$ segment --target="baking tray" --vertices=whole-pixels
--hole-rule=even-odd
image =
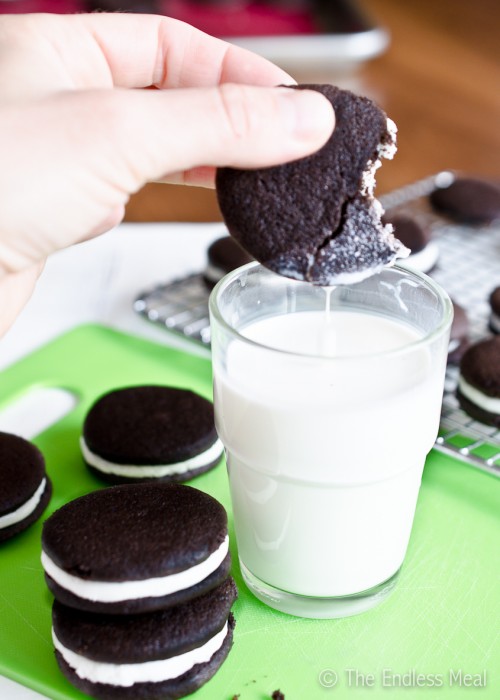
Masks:
[[[287,700],[325,700],[330,697],[385,698],[392,696],[387,682],[411,672],[434,677],[443,684],[434,693],[430,687],[426,697],[452,698],[471,697],[472,689],[463,685],[465,674],[480,674],[487,686],[481,689],[481,698],[500,697],[498,623],[500,607],[498,592],[498,482],[486,474],[475,472],[459,462],[433,450],[427,460],[409,549],[395,592],[383,605],[359,616],[337,620],[304,620],[271,610],[254,598],[245,588],[238,568],[225,464],[193,480],[191,484],[217,497],[228,510],[234,574],[240,596],[233,609],[237,620],[234,647],[222,668],[207,685],[192,696],[194,700],[253,700],[269,700],[273,691],[280,688]],[[210,361],[99,326],[80,326],[0,373],[0,410],[36,387],[59,387],[73,392],[77,399],[75,409],[33,440],[45,454],[54,492],[46,517],[63,503],[103,485],[85,468],[77,446],[85,413],[96,397],[111,388],[142,383],[165,383],[192,389],[209,398],[212,394]],[[54,658],[50,634],[51,597],[45,586],[40,561],[41,521],[32,527],[0,547],[0,673],[57,700],[85,698],[60,675]],[[423,698],[424,688],[405,686],[404,698]],[[374,687],[365,687],[353,671],[374,676]],[[393,697],[402,697],[403,691],[393,690]]]
[[[199,7],[195,13],[188,6],[188,15],[183,4],[176,2],[165,2],[161,9],[166,14],[188,22],[209,34],[217,36],[263,56],[286,69],[299,73],[320,68],[345,72],[368,60],[375,58],[386,50],[390,42],[389,32],[371,17],[362,4],[355,0],[311,0],[301,3],[288,3],[277,0],[268,2],[249,2],[239,7],[237,2]],[[273,34],[273,10],[281,19]],[[288,22],[289,30],[284,32],[282,21]],[[293,17],[298,24],[293,30]]]

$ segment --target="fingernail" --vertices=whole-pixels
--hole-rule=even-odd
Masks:
[[[280,88],[279,101],[284,120],[285,128],[297,138],[309,140],[328,136],[332,133],[335,122],[335,118],[332,105],[321,93],[311,90],[301,90],[285,88]]]

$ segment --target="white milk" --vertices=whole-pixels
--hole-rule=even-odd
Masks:
[[[243,335],[269,347],[233,341],[228,348],[226,369],[214,365],[217,430],[227,450],[229,476],[240,560],[254,576],[279,589],[308,596],[334,597],[365,591],[388,579],[399,570],[406,552],[425,458],[435,439],[439,421],[443,367],[441,362],[432,363],[429,349],[417,343],[411,352],[397,349],[420,340],[417,330],[383,317],[354,312],[333,311],[327,320],[322,312],[312,311],[267,318],[246,328]],[[269,350],[270,346],[289,352]]]

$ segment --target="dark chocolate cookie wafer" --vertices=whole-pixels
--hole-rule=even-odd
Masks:
[[[230,577],[217,588],[191,601],[167,610],[122,617],[95,615],[74,610],[55,602],[53,608],[53,638],[58,663],[63,673],[73,685],[91,696],[105,700],[168,700],[189,695],[206,683],[217,671],[227,656],[232,643],[234,620],[230,609],[236,597],[236,587]]]
[[[500,218],[500,186],[486,180],[472,178],[456,177],[447,187],[439,187],[432,192],[429,197],[431,203],[435,210],[448,216],[456,221],[475,224],[488,223]]]
[[[43,455],[37,447],[21,437],[0,431],[0,542],[4,541],[24,530],[40,518],[48,503],[52,492],[52,486],[45,470],[45,461]]]
[[[474,418],[484,423],[500,427],[500,336],[475,343],[465,353],[460,364],[460,372],[458,384],[457,395],[460,404],[465,411]]]
[[[489,298],[490,306],[490,311],[489,326],[491,331],[496,334],[500,334],[500,286],[493,290]]]
[[[391,158],[395,151],[395,126],[380,108],[368,99],[330,85],[300,85],[297,89],[312,89],[321,92],[333,105],[336,117],[335,130],[326,145],[309,157],[275,167],[254,170],[218,169],[216,179],[218,201],[229,232],[252,256],[268,268],[281,275],[322,285],[353,283],[376,272],[399,257],[405,257],[409,252],[391,235],[392,227],[381,224],[382,206],[373,196],[374,174],[382,157]]]
[[[224,449],[215,430],[213,404],[196,393],[183,389],[161,386],[136,386],[112,391],[98,399],[88,413],[84,422],[81,444],[82,453],[87,466],[102,478],[113,483],[149,481],[153,479],[167,481],[185,481],[210,469],[220,461]]]
[[[66,504],[45,521],[42,536],[42,561],[48,586],[58,600],[66,605],[88,611],[113,614],[126,614],[161,609],[189,600],[215,587],[227,577],[230,566],[226,513],[222,505],[209,495],[189,486],[156,482],[152,484],[130,484],[99,490]]]
[[[448,361],[452,364],[459,364],[462,357],[469,345],[469,330],[470,326],[468,317],[464,308],[452,300],[454,314],[451,328],[448,355]]]

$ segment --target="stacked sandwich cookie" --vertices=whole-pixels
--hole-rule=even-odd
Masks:
[[[45,521],[42,537],[42,559],[47,585],[55,597],[52,633],[58,664],[69,681],[84,692],[96,698],[170,699],[183,697],[193,692],[212,677],[225,659],[231,647],[234,622],[230,609],[237,596],[235,585],[229,574],[230,560],[225,509],[213,497],[189,486],[157,482],[114,486],[88,494],[66,504]]]

